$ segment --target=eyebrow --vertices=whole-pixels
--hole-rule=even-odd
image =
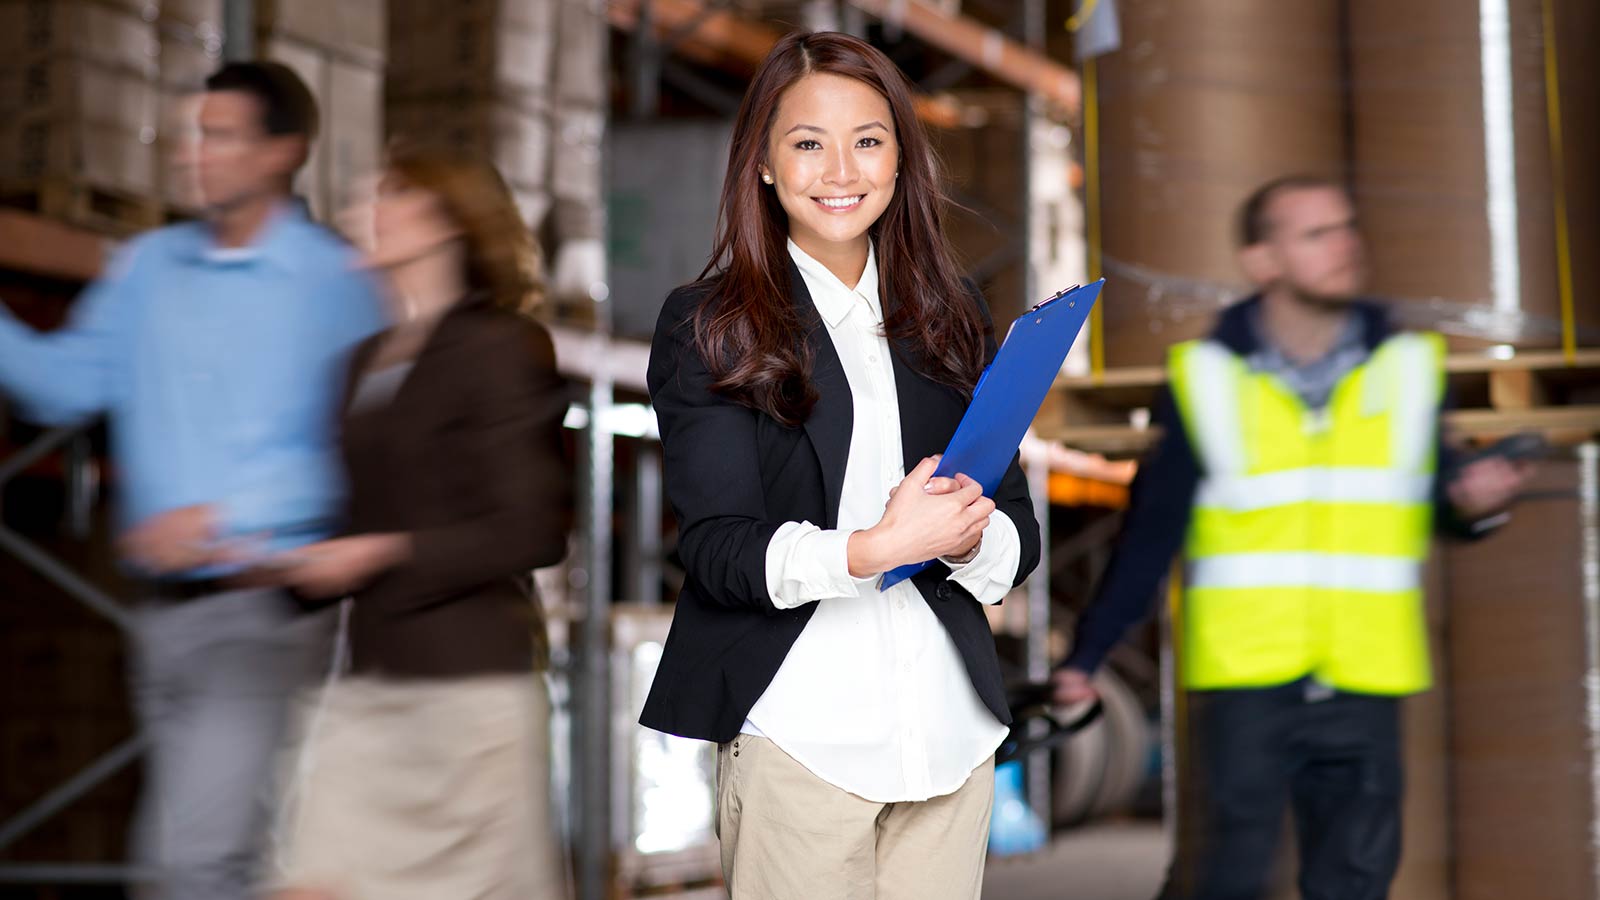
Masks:
[[[803,130],[821,134],[826,134],[825,130],[817,126],[806,124],[797,124],[784,134],[791,134],[797,131]],[[862,125],[854,129],[855,134],[875,128],[881,129],[886,131],[889,130],[884,124],[876,120]]]

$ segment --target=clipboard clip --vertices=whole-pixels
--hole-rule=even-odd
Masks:
[[[1077,290],[1083,286],[1080,284],[1074,284],[1059,291],[1042,301],[1029,308],[1026,314],[1032,314],[1038,312],[1046,306]]]

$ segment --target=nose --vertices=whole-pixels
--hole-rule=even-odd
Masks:
[[[851,149],[846,147],[835,150],[830,154],[823,178],[824,183],[843,186],[852,184],[857,180],[859,173],[859,168],[855,160]]]

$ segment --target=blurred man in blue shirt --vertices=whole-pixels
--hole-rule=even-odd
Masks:
[[[130,241],[78,303],[66,328],[41,335],[0,313],[0,384],[27,417],[46,423],[70,423],[107,413],[120,480],[121,553],[139,584],[132,649],[134,701],[149,743],[146,786],[136,838],[137,854],[159,877],[158,896],[175,900],[243,900],[251,895],[265,822],[267,793],[291,695],[327,664],[331,633],[327,614],[305,615],[282,590],[252,587],[239,575],[256,557],[326,537],[341,498],[332,409],[346,352],[381,324],[377,292],[340,239],[307,220],[289,190],[315,136],[316,102],[293,72],[274,63],[235,63],[212,75],[196,107],[198,131],[188,150],[207,220],[164,228]]]

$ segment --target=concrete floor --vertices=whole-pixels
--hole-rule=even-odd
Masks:
[[[1152,900],[1161,885],[1170,850],[1160,824],[1138,822],[1093,825],[1058,835],[1049,847],[1039,853],[1023,857],[1004,859],[991,858],[986,867],[983,900]]]

